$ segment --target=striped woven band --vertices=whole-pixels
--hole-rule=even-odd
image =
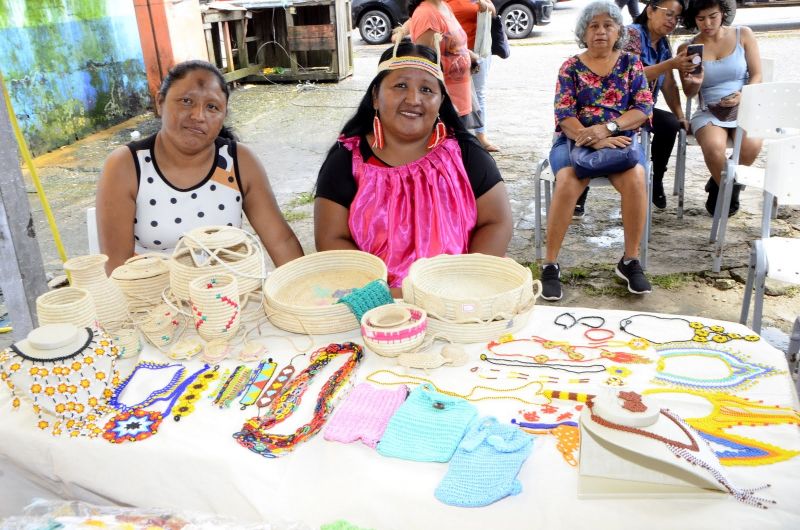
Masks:
[[[401,56],[399,57],[392,57],[380,63],[378,67],[378,72],[389,70],[395,70],[405,68],[414,68],[422,70],[432,75],[443,83],[444,79],[443,73],[438,64],[422,57],[410,56]]]

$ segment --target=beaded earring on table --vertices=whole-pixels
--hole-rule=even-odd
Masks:
[[[375,111],[375,115],[373,119],[373,132],[374,140],[371,146],[374,149],[382,150],[384,148],[385,142],[382,124],[379,117],[377,109]]]
[[[428,142],[427,147],[429,150],[433,149],[439,145],[445,140],[447,133],[446,127],[445,125],[439,116],[437,116],[436,124]]]

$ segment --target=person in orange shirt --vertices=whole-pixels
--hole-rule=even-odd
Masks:
[[[467,35],[445,0],[409,0],[409,13],[411,17],[407,26],[413,43],[423,45],[439,51],[446,89],[460,117],[469,125],[467,120],[472,111],[472,84],[471,76],[472,64],[477,62],[477,56],[467,48]]]
[[[484,12],[488,10],[492,16],[496,16],[496,9],[492,2],[488,0],[445,0],[452,10],[456,18],[467,35],[469,49],[474,51],[476,37],[478,12]],[[486,57],[478,57],[477,71],[473,70],[472,80],[480,110],[480,114],[483,122],[481,126],[474,129],[475,136],[487,151],[496,152],[500,150],[487,138],[486,131],[487,120],[486,103],[486,87],[491,61],[491,53]]]

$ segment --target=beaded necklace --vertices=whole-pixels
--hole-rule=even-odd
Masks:
[[[118,349],[108,335],[100,329],[87,327],[81,330],[87,337],[83,344],[74,351],[56,358],[37,358],[27,354],[14,345],[0,353],[0,380],[5,381],[11,391],[13,409],[19,409],[21,405],[20,395],[28,397],[37,418],[36,425],[41,430],[49,430],[54,437],[66,433],[73,437],[84,436],[94,438],[103,433],[98,423],[103,416],[112,411],[106,404],[112,393],[111,386],[119,384],[119,373],[116,367]]]
[[[641,338],[655,344],[662,344],[668,342],[678,342],[689,341],[703,343],[712,342],[723,344],[733,340],[742,340],[753,342],[760,340],[759,336],[754,334],[746,335],[735,333],[727,332],[723,326],[717,324],[713,325],[707,325],[697,321],[691,321],[678,317],[668,317],[646,314],[635,314],[620,320],[619,329],[634,337]],[[667,340],[655,340],[663,337],[653,338],[652,334],[645,331],[649,328],[663,330],[666,323],[671,321],[679,324],[688,326],[688,329],[679,330],[679,335],[671,337]],[[649,319],[655,320],[656,324],[644,324]],[[641,326],[641,330],[636,329]]]
[[[211,383],[219,378],[219,364],[213,370],[205,372],[199,375],[195,381],[187,387],[186,391],[181,395],[175,407],[175,414],[173,418],[176,421],[180,421],[180,419],[191,414],[194,410],[194,405],[201,397],[203,392],[208,388]]]
[[[544,363],[532,362],[521,360],[511,359],[495,358],[489,357],[485,354],[481,354],[479,359],[495,365],[506,366],[537,368],[565,371],[571,373],[579,374],[590,373],[599,373],[605,371],[605,365],[597,364],[579,366],[551,363]]]
[[[141,407],[132,408],[128,407],[119,414],[109,420],[105,427],[103,438],[109,442],[115,444],[140,441],[148,438],[156,434],[164,418],[169,417],[173,408],[181,396],[196,380],[200,376],[209,370],[210,366],[206,364],[199,370],[187,377],[173,390],[167,396],[152,400],[150,404],[160,401],[169,401],[164,411],[148,411]]]
[[[712,448],[721,446],[725,449],[714,449],[721,463],[728,466],[741,465],[765,465],[787,460],[798,455],[800,451],[788,450],[754,439],[730,433],[725,430],[737,426],[760,426],[790,424],[800,426],[800,412],[788,407],[767,405],[760,401],[754,402],[744,398],[718,392],[702,392],[693,390],[649,389],[643,393],[684,393],[700,397],[710,402],[713,408],[707,416],[685,419],[701,436],[713,444]]]
[[[574,345],[565,341],[556,341],[536,336],[525,339],[510,339],[488,342],[487,349],[498,357],[524,357],[532,359],[537,364],[572,362],[579,363],[607,360],[614,362],[630,364],[647,364],[653,362],[648,358],[639,354],[617,351],[612,351],[597,345]],[[547,350],[556,350],[563,354],[566,358],[553,357],[543,353],[532,355],[520,353],[502,353],[498,350],[509,344],[521,344],[530,343],[535,344]]]
[[[766,509],[768,504],[776,504],[774,501],[755,495],[755,492],[769,487],[769,485],[762,486],[757,488],[744,489],[736,488],[715,465],[702,459],[699,454],[699,446],[698,441],[692,433],[692,429],[679,417],[667,409],[661,409],[660,414],[676,425],[686,436],[689,441],[685,442],[671,439],[639,428],[617,424],[594,414],[592,400],[588,403],[591,420],[607,428],[649,438],[661,442],[677,457],[682,459],[695,466],[702,468],[712,476],[728,493],[741,502],[764,509]],[[703,443],[709,444],[703,439]]]
[[[185,367],[180,364],[157,363],[146,361],[139,361],[132,372],[114,389],[109,401],[109,405],[120,412],[127,412],[134,409],[146,408],[156,402],[171,399],[175,389],[185,374]],[[156,371],[172,369],[177,368],[169,382],[164,386],[153,390],[148,396],[138,403],[129,405],[124,403],[120,399],[128,386],[135,378],[140,377],[147,371]]]
[[[542,383],[538,381],[531,381],[521,386],[505,389],[499,389],[481,385],[473,386],[471,390],[465,394],[455,392],[440,388],[432,380],[409,374],[398,374],[390,370],[383,370],[374,371],[365,380],[380,385],[422,384],[425,383],[429,384],[439,393],[464,399],[468,401],[499,400],[515,400],[526,404],[537,405],[542,403],[524,398],[509,393],[525,390],[530,387],[538,388],[533,394],[533,396],[544,395],[547,404],[551,402],[551,398],[547,396]],[[482,390],[492,392],[500,395],[491,395],[480,397],[475,397],[476,392]],[[386,375],[390,375],[398,379],[391,381],[380,380],[379,375]]]
[[[745,389],[753,385],[757,378],[786,373],[773,367],[757,363],[749,362],[743,354],[690,343],[684,344],[671,344],[666,347],[656,348],[660,356],[656,366],[656,374],[653,382],[659,384],[669,384],[683,388],[699,390]],[[678,359],[692,361],[707,360],[719,361],[725,365],[725,376],[713,378],[706,378],[698,377],[701,371],[688,366],[683,373],[675,373],[667,371],[666,361]]]
[[[272,458],[293,450],[296,446],[312,437],[321,429],[334,407],[334,400],[341,389],[350,379],[363,357],[363,347],[351,342],[340,344],[331,344],[314,352],[311,357],[309,366],[299,373],[282,391],[278,398],[271,403],[267,409],[265,417],[256,416],[244,423],[242,431],[232,434],[239,444],[265,457]],[[316,402],[313,416],[310,422],[300,427],[293,433],[288,435],[269,433],[268,429],[281,422],[293,413],[300,404],[302,397],[314,378],[324,367],[340,354],[350,354],[343,366],[336,371],[323,385]]]

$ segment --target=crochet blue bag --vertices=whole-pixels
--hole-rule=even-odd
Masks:
[[[475,421],[465,436],[450,462],[447,473],[435,491],[435,497],[442,502],[454,506],[471,507],[486,506],[510,495],[515,495],[521,492],[522,488],[517,476],[524,462],[532,451],[533,437],[508,424],[501,424],[493,417],[486,417]]]
[[[607,148],[594,149],[590,147],[575,146],[573,141],[569,140],[571,162],[577,177],[581,179],[605,176],[626,171],[636,165],[639,161],[639,152],[638,137],[634,135],[630,144],[623,148]]]
[[[466,400],[437,392],[430,383],[425,383],[413,390],[407,399],[397,410],[391,418],[382,438],[377,447],[378,453],[384,456],[427,462],[445,462],[449,461],[472,421],[477,415],[476,408]]]

